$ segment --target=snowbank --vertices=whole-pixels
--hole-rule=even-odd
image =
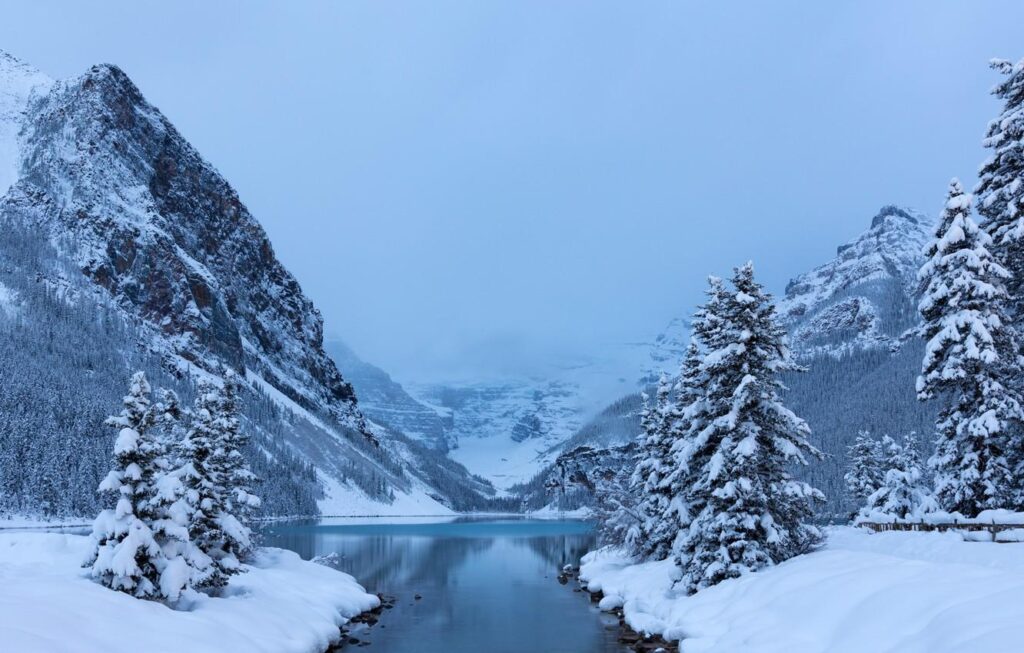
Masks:
[[[158,603],[139,600],[103,587],[89,580],[80,566],[90,546],[87,536],[52,533],[0,532],[0,640],[3,650],[22,653],[45,652],[92,652],[119,653],[187,651],[191,653],[220,652],[321,653],[339,637],[339,627],[351,617],[378,605],[378,598],[368,594],[350,575],[300,559],[295,553],[278,549],[261,549],[250,572],[231,579],[225,598],[199,597],[189,611],[176,611]]]
[[[549,504],[538,510],[526,512],[526,516],[530,518],[547,520],[576,519],[585,520],[593,517],[593,510],[586,506],[572,510],[565,511],[559,510],[553,504]]]
[[[966,541],[957,533],[873,532],[845,527],[831,529],[826,548],[755,574],[728,581],[687,598],[671,590],[674,567],[670,561],[633,565],[619,553],[606,549],[586,555],[580,575],[591,591],[602,590],[611,606],[621,604],[630,627],[680,640],[681,652],[777,653],[869,652],[932,653],[975,651],[997,653],[1021,650],[1019,628],[1024,619],[1024,546]]]

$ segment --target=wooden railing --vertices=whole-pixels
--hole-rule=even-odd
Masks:
[[[953,521],[941,523],[911,522],[861,522],[857,525],[869,528],[877,532],[896,531],[929,532],[961,531],[982,532],[988,532],[991,536],[992,541],[1000,541],[997,536],[1000,532],[1019,529],[1024,529],[1024,524],[1011,524],[964,522]]]

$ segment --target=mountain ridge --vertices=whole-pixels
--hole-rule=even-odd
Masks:
[[[305,480],[287,492],[316,493],[312,498],[338,515],[347,500],[385,514],[393,504],[416,505],[421,512],[443,513],[454,496],[465,506],[484,487],[457,466],[445,464],[396,433],[366,421],[358,407],[355,392],[323,348],[323,319],[296,279],[277,259],[268,237],[230,185],[146,98],[122,70],[111,64],[96,65],[78,77],[43,84],[35,70],[5,54],[0,78],[13,89],[6,123],[6,149],[18,158],[18,177],[0,200],[0,219],[7,232],[21,235],[7,255],[22,264],[7,267],[7,287],[19,286],[21,294],[36,296],[36,288],[80,305],[79,321],[91,311],[109,311],[130,327],[102,344],[114,354],[101,361],[105,375],[119,377],[129,359],[187,394],[194,378],[217,375],[222,363],[244,374],[250,395],[246,403],[249,425],[259,436],[250,457],[272,475],[283,474],[273,467],[296,456],[295,472]],[[30,304],[24,299],[20,319],[41,332],[60,322],[61,308],[49,300]],[[62,425],[51,446],[81,438],[100,425]],[[303,464],[315,467],[315,490]],[[15,453],[31,446],[19,440],[12,442]],[[92,402],[87,387],[73,390]],[[430,484],[440,478],[449,493]],[[36,82],[17,83],[18,75]],[[29,484],[20,493],[37,491]],[[68,363],[55,357],[54,366]]]

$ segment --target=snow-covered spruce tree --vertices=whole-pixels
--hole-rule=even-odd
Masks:
[[[1017,337],[1007,318],[1005,306],[1008,297],[1004,284],[1011,274],[995,260],[989,248],[993,239],[976,225],[970,215],[971,198],[954,179],[933,241],[925,249],[926,262],[918,273],[923,293],[918,307],[923,318],[922,333],[927,343],[916,391],[920,400],[940,399],[941,407],[936,423],[935,451],[929,463],[934,472],[935,496],[941,508],[974,517],[982,510],[1006,506],[1010,476],[1006,451],[1020,430],[1022,411],[1015,387],[1020,373]]]
[[[257,479],[250,469],[242,451],[249,442],[249,436],[241,427],[239,419],[238,394],[238,379],[234,371],[225,368],[223,375],[224,380],[219,408],[219,422],[221,427],[222,445],[219,449],[223,462],[227,492],[225,499],[225,510],[221,520],[221,526],[228,535],[224,549],[241,561],[248,559],[253,547],[253,537],[250,527],[252,515],[262,502],[252,491]]]
[[[690,402],[680,408],[679,434],[673,446],[674,468],[669,481],[673,489],[673,504],[677,509],[674,516],[679,520],[679,532],[673,546],[673,559],[680,568],[687,569],[695,548],[697,532],[693,524],[694,518],[705,510],[711,491],[710,478],[707,473],[711,460],[721,446],[721,432],[711,428],[715,406],[710,397],[709,367],[705,365],[707,353],[724,348],[729,340],[730,326],[726,317],[729,293],[722,279],[713,275],[708,277],[707,300],[695,312],[691,339],[680,380],[681,387],[680,402]]]
[[[226,492],[225,481],[225,471],[221,465],[223,456],[217,456],[217,449],[221,443],[218,420],[219,413],[220,389],[207,379],[200,379],[189,426],[181,445],[184,466],[180,476],[184,487],[187,506],[190,536],[199,549],[212,560],[205,576],[196,580],[199,587],[216,589],[225,586],[230,572],[221,563],[224,537],[218,519],[223,512]],[[234,568],[229,560],[228,566]]]
[[[638,512],[641,522],[634,550],[636,554],[646,559],[660,560],[668,556],[675,532],[664,519],[671,498],[668,493],[669,489],[665,482],[672,464],[671,454],[674,416],[674,407],[671,401],[671,383],[667,375],[662,373],[660,377],[654,406],[648,409],[638,455],[638,460],[631,483],[638,495]]]
[[[159,460],[163,452],[155,427],[156,417],[150,399],[151,390],[144,373],[138,372],[132,377],[129,392],[123,399],[123,408],[120,415],[108,419],[106,423],[118,429],[114,447],[114,466],[99,486],[99,491],[116,493],[116,506],[100,513],[93,524],[92,535],[94,549],[87,565],[91,567],[91,575],[107,587],[128,593],[140,598],[161,598],[160,577],[166,566],[166,559],[152,527],[159,516],[152,501],[160,471]]]
[[[644,491],[646,480],[641,468],[646,458],[647,439],[654,436],[655,426],[655,412],[650,403],[650,396],[645,392],[640,392],[641,403],[638,414],[640,430],[632,447],[632,453],[626,456],[625,473],[608,469],[602,472],[597,464],[592,472],[598,477],[592,480],[589,474],[579,468],[579,459],[575,459],[576,465],[572,472],[560,474],[564,480],[554,485],[561,487],[570,484],[582,484],[591,488],[594,498],[594,509],[598,524],[598,538],[602,545],[620,546],[639,556],[645,535],[642,529],[646,522],[643,513],[645,500]],[[596,452],[588,452],[585,458],[597,458]],[[563,468],[561,455],[556,462],[557,467]]]
[[[700,423],[698,407],[703,395],[701,367],[702,354],[693,334],[680,368],[679,379],[675,388],[675,398],[671,424],[669,428],[671,444],[666,462],[667,472],[662,482],[666,504],[661,514],[658,528],[659,538],[666,543],[668,550],[663,557],[675,556],[681,536],[689,529],[692,512],[688,491],[697,478],[690,460],[693,437]]]
[[[172,602],[177,600],[183,592],[202,582],[210,572],[211,559],[192,541],[190,531],[192,512],[185,489],[183,479],[188,470],[182,446],[185,432],[182,422],[186,415],[182,409],[177,395],[172,390],[163,390],[160,394],[160,400],[154,407],[156,422],[154,431],[159,439],[160,455],[156,460],[159,475],[154,485],[154,493],[150,500],[154,517],[153,530],[167,561],[167,565],[161,577],[161,592],[164,598]]]
[[[229,576],[243,571],[241,561],[252,548],[251,531],[231,512],[232,508],[257,505],[247,488],[253,477],[240,459],[239,445],[244,442],[238,423],[235,380],[226,373],[224,387],[219,387],[209,380],[200,381],[189,428],[182,442],[181,449],[185,462],[181,476],[185,491],[191,538],[200,551],[211,559],[207,572],[196,584],[200,587],[216,590],[227,584]]]
[[[906,435],[901,446],[888,436],[883,437],[882,446],[885,452],[884,475],[881,486],[868,497],[867,504],[858,517],[858,521],[870,521],[884,519],[916,519],[929,512],[935,511],[938,506],[924,480],[918,445],[914,433]]]
[[[754,279],[752,263],[735,269],[732,291],[708,318],[718,332],[709,340],[715,347],[709,350],[702,365],[706,380],[705,400],[708,422],[698,438],[713,449],[710,456],[690,459],[701,464],[691,494],[701,507],[682,542],[679,558],[683,565],[682,586],[690,593],[806,552],[821,541],[821,530],[805,522],[812,516],[813,501],[824,499],[819,491],[790,477],[789,468],[821,455],[808,441],[810,430],[806,423],[783,405],[778,393],[783,389],[778,374],[801,369],[792,360],[771,298]]]
[[[989,248],[1001,266],[1010,273],[1005,281],[1008,293],[1007,312],[1014,324],[1019,324],[1024,314],[1024,59],[1014,65],[1007,60],[991,60],[991,67],[1006,76],[993,90],[993,94],[1004,102],[999,116],[990,123],[983,143],[991,152],[991,156],[982,165],[976,190],[978,211],[985,218],[981,226],[993,240]],[[1010,472],[1009,485],[1006,489],[1007,507],[1024,511],[1024,432],[1017,427],[1009,437],[1007,453]],[[1013,387],[1019,388],[1024,381],[1024,374],[1019,369],[1012,372]]]
[[[991,67],[1006,76],[991,92],[1004,103],[999,116],[989,124],[983,145],[992,151],[990,157],[982,164],[976,189],[978,211],[985,218],[983,227],[992,239],[991,248],[998,262],[1012,274],[1006,279],[1010,300],[1010,314],[1019,318],[1024,312],[1024,60],[1014,65],[1008,61],[995,59],[990,62]]]
[[[644,529],[648,524],[646,513],[648,501],[645,493],[647,464],[647,439],[655,436],[655,411],[651,404],[650,397],[646,391],[641,391],[640,396],[641,402],[638,414],[639,420],[639,431],[635,441],[635,454],[630,458],[631,469],[626,487],[629,505],[621,505],[612,510],[600,512],[598,532],[600,541],[604,544],[622,546],[634,555],[644,556],[644,548],[643,541],[647,536]],[[595,502],[599,507],[605,503],[597,493],[595,487]]]
[[[713,418],[713,405],[709,398],[710,387],[708,369],[704,362],[707,353],[722,349],[728,343],[730,328],[726,316],[729,293],[722,278],[709,276],[706,302],[695,312],[690,343],[681,373],[679,400],[680,430],[673,449],[674,459],[673,492],[678,501],[685,504],[690,518],[704,508],[709,490],[701,484],[700,474],[707,466],[720,444],[717,432],[708,428]]]
[[[570,474],[569,482],[589,487],[594,497],[594,511],[599,523],[598,536],[602,545],[620,546],[631,551],[635,549],[641,536],[637,495],[632,485],[632,467],[627,462],[636,460],[637,454],[635,443],[631,443],[617,448],[593,450],[580,461],[580,466]]]
[[[848,457],[849,471],[845,474],[844,479],[850,495],[862,506],[871,495],[881,487],[885,471],[883,467],[884,453],[881,443],[870,436],[868,432],[863,430],[858,433],[853,444],[848,447]]]

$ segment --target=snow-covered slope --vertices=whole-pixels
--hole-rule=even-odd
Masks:
[[[39,71],[0,50],[0,195],[4,194],[18,178],[21,165],[19,135],[30,99],[46,93],[53,84],[53,80]]]
[[[0,108],[1,136],[17,133],[13,160],[17,178],[0,202],[7,260],[1,281],[31,304],[29,328],[44,333],[65,318],[45,294],[55,292],[83,314],[108,312],[128,328],[119,347],[116,335],[103,344],[118,354],[100,361],[105,382],[125,374],[126,357],[143,357],[141,363],[164,372],[187,391],[189,380],[200,374],[217,374],[221,364],[234,368],[248,380],[252,391],[246,412],[275,484],[285,458],[294,470],[311,463],[322,484],[331,489],[330,508],[337,514],[344,496],[390,505],[404,496],[431,495],[444,502],[452,490],[467,496],[478,483],[457,465],[439,471],[439,461],[391,431],[368,424],[357,406],[355,393],[323,348],[323,320],[296,280],[277,259],[267,235],[231,187],[115,65],[95,66],[79,77],[54,83],[5,54],[0,59],[0,84],[6,84]],[[65,424],[64,440],[103,430],[102,424]],[[42,490],[30,484],[20,489],[27,498],[36,493],[40,510],[47,510]],[[74,366],[78,360],[53,354],[52,366]],[[430,484],[441,475],[449,486],[444,492]],[[46,391],[27,384],[26,393]],[[19,438],[11,446],[30,447]],[[95,438],[95,448],[110,445]]]
[[[451,382],[440,384],[409,384],[409,391],[422,403],[432,407],[444,418],[450,457],[503,490],[530,479],[554,460],[570,438],[611,399],[633,389],[636,381],[619,377],[613,370],[622,369],[619,363],[608,357],[552,367],[542,376],[468,382]]]
[[[513,379],[505,381],[439,385],[412,385],[411,390],[416,397],[445,417],[450,457],[503,488],[531,477],[543,464],[543,453],[568,438],[581,422],[578,387],[554,380]]]
[[[385,371],[361,359],[342,340],[332,339],[325,342],[325,349],[355,389],[360,408],[365,415],[376,422],[391,426],[427,446],[443,452],[447,451],[452,443],[448,441],[448,421],[435,410],[416,400],[396,381]]]

